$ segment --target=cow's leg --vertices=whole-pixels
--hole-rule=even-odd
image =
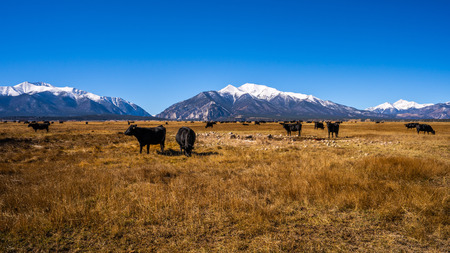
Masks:
[[[147,154],[149,154],[149,150],[150,144],[148,144],[147,147]]]
[[[160,144],[162,154],[164,151],[164,142]]]
[[[142,153],[143,145],[140,145],[140,153]]]
[[[183,150],[181,144],[180,147],[180,153],[183,154]]]

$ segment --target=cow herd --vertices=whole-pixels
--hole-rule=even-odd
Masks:
[[[140,153],[142,153],[143,146],[147,146],[147,154],[149,154],[149,147],[151,144],[155,145],[159,144],[162,152],[164,152],[165,141],[166,135],[166,128],[161,125],[156,127],[148,128],[139,127],[135,124],[129,127],[124,133],[125,135],[132,136],[136,137],[140,145]],[[178,131],[176,135],[176,141],[180,147],[180,153],[184,153],[187,157],[191,156],[195,141],[196,135],[194,131],[188,127],[181,127]]]
[[[129,127],[123,134],[136,137],[140,146],[140,154],[144,146],[147,146],[147,155],[149,152],[149,145],[159,144],[161,148],[161,152],[164,152],[164,144],[166,135],[166,131],[165,127],[161,125],[153,128],[148,128],[138,127],[134,124]],[[180,152],[188,157],[191,156],[194,145],[196,139],[196,135],[194,131],[188,127],[183,126],[178,131],[175,138],[180,147]],[[298,132],[298,136],[301,136],[302,125],[301,121],[297,121],[294,123],[280,123],[287,132],[289,137],[293,132]],[[339,127],[340,122],[326,122],[328,130],[328,137],[338,137]],[[319,122],[316,122],[315,129],[324,129],[323,123]],[[217,123],[215,122],[206,122],[205,128],[212,127]],[[247,123],[243,123],[243,125],[248,125]]]
[[[408,129],[416,129],[418,134],[421,132],[427,132],[427,134],[432,133],[434,136],[435,132],[431,126],[427,124],[412,123],[408,123],[404,126]]]
[[[161,152],[164,152],[164,144],[166,136],[166,128],[162,125],[150,128],[139,127],[132,121],[128,121],[129,127],[123,134],[136,137],[140,146],[140,154],[144,146],[147,146],[147,155],[149,152],[149,145],[155,145],[159,144],[161,148]],[[191,156],[194,145],[196,139],[196,135],[194,131],[188,127],[181,127],[178,131],[175,138],[176,141],[180,147],[180,152],[188,157]],[[285,130],[288,136],[291,136],[292,132],[297,133],[300,137],[302,129],[302,121],[291,121],[289,122],[284,122],[280,123]],[[435,134],[435,132],[431,126],[427,124],[412,123],[405,124],[406,129],[416,129],[418,134],[421,132]],[[325,122],[328,130],[328,138],[333,137],[337,138],[339,133],[339,127],[341,122],[331,122]],[[49,127],[53,122],[44,121],[44,123],[32,122],[25,121],[24,123],[28,123],[28,127],[32,127],[37,133],[37,130],[44,130],[49,131]],[[308,121],[307,123],[314,123],[314,129],[320,129],[324,130],[324,122],[312,122]],[[210,121],[206,123],[205,128],[213,127],[218,122]],[[266,122],[255,121],[255,125]],[[58,122],[63,124],[63,121]]]

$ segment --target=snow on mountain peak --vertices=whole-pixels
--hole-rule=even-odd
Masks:
[[[247,93],[261,99],[269,99],[276,96],[280,94],[281,92],[273,88],[267,86],[250,83],[247,83],[243,85],[238,88],[242,91],[242,92]]]
[[[33,83],[29,82],[23,82],[14,86],[6,86],[0,87],[0,95],[5,96],[19,96],[23,94],[28,94],[30,95],[38,93],[46,92],[50,92],[56,95],[63,95],[71,97],[78,99],[86,97],[90,99],[99,102],[103,97],[85,91],[79,90],[75,88],[69,87],[55,87],[50,84],[42,82],[37,82]]]
[[[419,104],[415,102],[401,99],[393,103],[386,102],[380,105],[373,107],[372,107],[365,109],[370,111],[379,110],[395,109],[399,110],[407,110],[413,108],[418,109],[423,108],[434,104]]]
[[[387,102],[384,103],[374,107],[370,107],[365,110],[367,110],[371,111],[379,109],[380,110],[394,109],[394,107],[391,103]]]
[[[307,95],[299,93],[287,92],[283,92],[276,89],[264,85],[260,85],[251,83],[246,83],[239,87],[236,87],[232,85],[229,85],[222,89],[218,91],[221,94],[229,94],[236,98],[237,98],[245,94],[248,94],[259,99],[271,100],[273,98],[277,96],[292,97],[301,100],[307,100],[315,102],[326,102],[321,100],[320,100],[311,95]]]
[[[427,106],[434,105],[432,104],[419,104],[415,102],[411,101],[408,101],[401,99],[399,100],[393,104],[394,107],[400,110],[404,110],[408,109],[413,108],[419,109]]]

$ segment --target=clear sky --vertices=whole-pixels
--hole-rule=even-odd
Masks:
[[[218,90],[229,84],[239,86],[248,82],[266,85],[280,90],[313,95],[319,98],[362,109],[384,103],[404,99],[421,103],[436,103],[450,101],[450,1],[379,1],[262,0],[248,1],[243,0],[173,1],[169,0],[147,1],[94,1],[90,0],[24,1],[0,0],[0,86],[12,86],[24,81],[42,81],[58,86],[71,86],[100,95],[120,97],[139,105],[152,114],[156,114],[175,103],[189,98],[203,91]]]

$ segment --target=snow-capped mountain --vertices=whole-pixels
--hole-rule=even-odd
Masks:
[[[419,104],[415,102],[411,101],[408,101],[401,99],[394,103],[392,103],[386,102],[382,104],[375,107],[371,107],[366,109],[366,110],[379,113],[392,114],[396,114],[400,111],[403,111],[411,109],[420,109],[429,106],[434,105],[432,104]]]
[[[391,104],[387,102],[377,106],[368,108],[366,110],[390,116],[396,118],[403,118],[426,119],[450,119],[450,102],[445,103],[431,104],[419,104],[415,102],[401,99],[396,102]]]
[[[311,95],[289,92],[283,92],[267,86],[255,84],[247,83],[239,87],[229,85],[218,91],[214,91],[202,92],[195,96],[187,100],[172,105],[157,116],[163,118],[182,120],[213,120],[237,118],[247,118],[251,117],[289,119],[308,118],[357,118],[373,116],[380,116],[374,113],[363,111],[350,107],[338,104],[331,101],[322,100]]]
[[[24,82],[14,86],[6,86],[0,87],[0,116],[74,116],[87,115],[110,114],[141,116],[152,116],[138,106],[121,98],[101,96],[74,88],[70,87],[55,87],[47,83],[39,82],[36,83]]]

